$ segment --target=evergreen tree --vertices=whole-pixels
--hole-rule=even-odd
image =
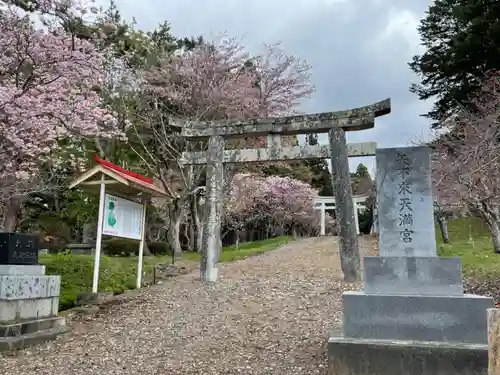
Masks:
[[[439,122],[456,113],[457,109],[464,108],[475,112],[475,107],[470,101],[471,97],[480,86],[486,72],[493,69],[500,69],[500,2],[492,0],[437,0],[429,8],[418,29],[422,44],[426,47],[426,51],[420,55],[416,55],[409,64],[410,68],[421,77],[421,83],[411,85],[410,90],[418,95],[419,99],[424,100],[431,98],[437,98],[434,106],[430,112],[424,115],[435,121],[432,127],[437,128],[443,126]]]
[[[357,167],[355,174],[358,177],[364,177],[369,176],[368,168],[364,164],[360,163]]]

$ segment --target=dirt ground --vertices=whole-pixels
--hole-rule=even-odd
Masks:
[[[300,375],[327,374],[326,343],[329,331],[340,325],[342,318],[341,293],[345,290],[358,290],[361,284],[345,284],[341,277],[337,238],[323,237],[295,241],[269,253],[222,265],[220,282],[212,285],[200,285],[198,272],[176,277],[162,284],[139,291],[136,295],[91,319],[70,321],[72,331],[56,341],[43,346],[22,351],[15,356],[0,356],[0,366],[6,374],[32,375],[127,374],[142,375],[247,374]],[[360,237],[361,255],[373,254],[377,243],[370,237]]]

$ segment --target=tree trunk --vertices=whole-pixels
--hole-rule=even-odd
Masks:
[[[182,257],[182,250],[180,242],[180,215],[176,216],[170,218],[170,222],[168,232],[168,243],[170,248],[172,252],[175,257]]]
[[[2,230],[6,232],[13,232],[17,229],[18,217],[21,211],[22,205],[22,198],[18,196],[14,196],[6,201],[5,206],[5,211],[4,216],[2,222]]]
[[[492,241],[492,245],[495,252],[496,253],[500,253],[500,228],[498,220],[495,220],[495,218],[490,216],[491,215],[484,215],[485,214],[481,215],[483,216],[487,224],[491,234]]]
[[[495,253],[500,253],[500,228],[497,221],[492,222],[494,223],[488,224],[490,228],[490,229],[492,237],[492,243]]]
[[[200,209],[198,205],[197,211],[196,232],[197,230],[196,243],[196,251],[201,254],[203,243],[203,234],[204,236],[203,230],[205,219],[203,209],[201,209],[201,213],[200,214]]]
[[[235,246],[236,250],[239,250],[240,236],[240,231],[238,231],[240,230],[236,231],[236,237]]]
[[[477,210],[486,222],[490,230],[491,235],[492,239],[492,243],[495,253],[500,253],[500,228],[499,224],[498,211],[495,207],[491,207],[486,201],[484,201],[477,205],[474,205]]]
[[[170,249],[174,257],[182,257],[182,250],[180,242],[180,228],[182,212],[180,199],[177,199],[168,205],[169,217],[168,236],[167,238]]]
[[[189,245],[189,251],[196,252],[196,237],[194,221],[191,219],[189,223],[188,231]]]
[[[444,243],[448,243],[450,242],[449,237],[448,226],[448,222],[445,216],[443,215],[438,214],[438,222],[443,241]]]
[[[145,241],[144,244],[143,251],[143,255],[146,256],[150,256],[152,255],[147,243],[147,241]]]
[[[200,215],[199,211],[198,198],[193,194],[190,201],[190,212],[192,221],[193,243],[194,251],[199,252],[201,251],[202,239],[202,220],[200,220]]]

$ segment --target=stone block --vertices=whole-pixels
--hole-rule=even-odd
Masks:
[[[432,342],[401,341],[391,340],[358,339],[339,337],[331,337],[328,342],[328,375],[486,375],[488,370],[488,351],[486,345],[478,344],[467,344],[444,342],[440,343]]]
[[[65,319],[60,317],[54,317],[46,319],[41,319],[6,325],[0,324],[0,351],[7,351],[15,349],[22,349],[34,345],[42,344],[42,343],[56,339],[61,334],[68,332],[69,328],[65,324]]]
[[[5,299],[9,300],[14,299],[28,299],[52,297],[59,296],[60,290],[60,276],[54,275],[48,276],[0,276],[0,300]]]
[[[0,322],[8,322],[13,321],[16,319],[18,310],[18,301],[14,300],[0,300]]]
[[[463,295],[462,273],[460,258],[418,257],[364,257],[364,290],[365,294],[422,295],[447,296],[459,296]]]
[[[344,314],[344,337],[356,338],[431,341],[472,343],[487,344],[487,328],[486,313],[488,308],[493,308],[493,298],[466,294],[460,297],[456,296],[426,296],[422,295],[408,296],[373,294],[365,294],[361,292],[345,292],[343,296]]]
[[[32,276],[41,276],[45,275],[45,266],[41,265],[4,265],[0,264],[0,276],[25,276],[23,275]]]
[[[66,333],[70,330],[68,326],[59,326],[52,329],[44,331],[40,331],[20,336],[0,338],[0,352],[10,352],[25,349],[34,346],[43,344],[47,342],[56,340],[60,336]]]
[[[19,301],[19,317],[22,321],[22,319],[37,319],[44,318],[52,316],[52,304],[53,298],[39,298],[37,299],[28,299]]]
[[[56,316],[58,314],[59,310],[59,297],[52,297],[51,300],[52,300],[51,313],[52,316]]]
[[[19,299],[18,294],[19,296],[19,276],[0,276],[0,299]]]
[[[59,299],[58,297],[49,297],[47,298],[28,299],[18,300],[0,300],[0,324],[10,323],[25,320],[46,318],[58,315]]]
[[[0,324],[0,337],[11,337],[23,335],[39,331],[48,330],[61,325],[65,325],[65,321],[64,318],[58,317],[51,317],[47,318],[28,320],[20,322],[16,322],[7,324]]]
[[[47,287],[48,281],[47,277],[43,276],[38,277],[36,276],[18,276],[20,281],[19,286],[19,299],[26,299],[43,298],[47,296]]]
[[[89,255],[92,254],[93,250],[94,250],[95,246],[91,244],[68,244],[67,247],[73,255],[74,254],[85,254]]]
[[[48,276],[47,295],[47,297],[59,297],[60,295],[60,289],[61,277],[58,275],[50,275],[52,276]]]

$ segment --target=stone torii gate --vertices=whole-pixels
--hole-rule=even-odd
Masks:
[[[174,122],[170,125],[182,128],[182,136],[189,139],[208,140],[208,150],[204,152],[183,152],[180,163],[184,165],[206,164],[206,186],[204,212],[205,219],[203,229],[200,269],[201,281],[215,282],[218,277],[218,262],[221,240],[221,216],[223,205],[223,164],[322,158],[331,158],[333,188],[338,208],[337,213],[339,229],[341,262],[345,281],[360,281],[360,262],[348,160],[348,156],[366,156],[374,154],[375,142],[346,144],[345,131],[356,131],[374,128],[375,118],[390,113],[391,107],[390,98],[367,106],[341,111],[271,118],[263,118],[240,121],[229,120],[197,122]],[[314,145],[282,147],[281,136],[288,135],[310,134],[313,133],[329,133],[329,146]],[[267,136],[267,148],[225,150],[225,138],[250,137]]]

